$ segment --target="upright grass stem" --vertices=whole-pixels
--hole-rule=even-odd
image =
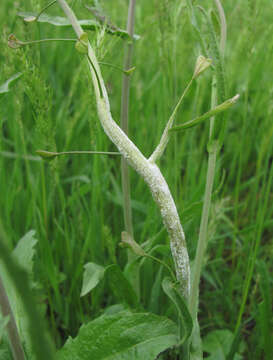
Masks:
[[[131,210],[130,182],[128,165],[126,159],[122,156],[121,163],[122,189],[123,195],[123,207],[124,217],[125,229],[133,238],[132,208]],[[128,42],[124,59],[124,70],[126,71],[130,69],[132,65],[133,47],[134,24],[135,20],[135,6],[136,2],[135,0],[131,0],[129,4],[127,23],[127,31],[131,38]],[[121,127],[125,134],[128,134],[129,103],[130,89],[130,76],[123,74],[122,81],[121,113]],[[130,261],[131,252],[129,252],[129,259]]]
[[[210,126],[208,150],[208,166],[206,180],[205,196],[203,206],[197,247],[194,266],[190,300],[190,311],[193,317],[194,321],[197,319],[199,292],[199,286],[203,262],[207,244],[207,236],[208,222],[214,179],[215,175],[216,159],[219,146],[217,139],[213,139],[214,127],[214,116],[210,120]],[[221,47],[220,55],[223,57],[225,42],[226,42],[226,26],[225,15],[220,0],[215,0],[221,20],[221,32],[220,49]],[[217,104],[217,73],[213,76],[212,85],[211,106],[212,110]]]
[[[21,344],[19,335],[15,320],[9,301],[8,297],[6,293],[4,285],[0,276],[0,306],[3,316],[9,316],[8,323],[6,327],[7,331],[14,360],[25,360],[25,357],[23,349]]]
[[[13,283],[20,298],[28,319],[28,327],[29,337],[31,344],[32,356],[33,360],[43,360],[54,359],[54,355],[55,351],[51,340],[48,335],[44,322],[36,308],[32,295],[28,280],[28,275],[24,268],[23,268],[16,263],[9,250],[5,245],[1,233],[0,235],[0,258],[10,278]],[[19,360],[24,359],[24,357],[20,357]],[[16,341],[18,347],[18,338]]]
[[[189,260],[184,233],[182,228],[177,210],[173,199],[167,184],[158,167],[155,163],[147,159],[121,129],[112,118],[107,91],[100,70],[96,57],[88,40],[86,40],[86,53],[94,87],[96,98],[98,114],[101,124],[105,132],[113,143],[114,143],[130,165],[141,175],[150,188],[154,199],[160,210],[163,221],[169,235],[172,254],[175,263],[176,275],[181,287],[181,292],[187,301],[188,300],[190,291],[190,273]],[[70,21],[79,39],[83,38],[84,33],[73,12],[67,4],[65,0],[58,0],[59,4]]]

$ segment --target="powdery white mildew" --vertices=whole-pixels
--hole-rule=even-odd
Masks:
[[[185,238],[176,207],[167,184],[157,165],[153,161],[153,157],[149,160],[146,158],[115,122],[112,118],[110,110],[110,106],[106,88],[104,83],[96,57],[89,42],[88,43],[88,51],[89,65],[96,96],[98,113],[100,121],[105,132],[128,162],[144,179],[150,188],[154,199],[159,206],[163,221],[167,229],[170,239],[172,255],[175,263],[177,278],[181,286],[183,295],[188,299],[190,288],[190,273],[189,260],[186,245]],[[71,8],[62,0],[57,0],[69,19],[76,33],[78,38],[84,33]]]
[[[168,232],[170,239],[170,246],[175,265],[177,278],[181,286],[182,292],[186,299],[189,297],[190,289],[190,272],[189,261],[185,238],[177,210],[168,186],[160,170],[156,164],[146,159],[142,153],[119,127],[112,118],[108,104],[104,99],[97,97],[98,107],[98,112],[100,120],[105,132],[128,162],[144,179],[149,186],[155,201],[159,207],[164,224]]]

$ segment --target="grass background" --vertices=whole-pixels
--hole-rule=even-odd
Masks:
[[[5,0],[1,2],[0,85],[16,72],[24,73],[10,92],[0,98],[0,122],[1,126],[0,147],[0,216],[1,224],[11,249],[29,229],[35,229],[38,242],[38,251],[35,263],[37,280],[42,284],[38,300],[45,304],[51,332],[59,347],[67,336],[76,334],[80,324],[98,316],[106,306],[116,303],[106,283],[102,282],[90,295],[79,298],[84,264],[91,261],[103,265],[117,263],[123,268],[126,263],[126,252],[118,246],[121,232],[124,228],[123,221],[119,157],[85,155],[59,158],[50,163],[43,162],[35,154],[36,149],[56,151],[82,150],[116,151],[99,124],[91,86],[85,63],[72,44],[56,42],[13,50],[7,47],[7,37],[12,32],[21,40],[57,37],[74,37],[73,32],[44,24],[25,24],[15,15],[19,11],[37,11],[47,2],[30,0],[13,2]],[[239,92],[241,100],[228,112],[228,126],[223,149],[219,157],[209,227],[209,240],[206,262],[200,286],[200,323],[202,336],[216,329],[235,329],[236,324],[241,327],[240,333],[244,343],[243,359],[271,359],[270,334],[272,327],[272,233],[273,223],[272,168],[273,124],[272,120],[273,98],[273,72],[272,5],[269,1],[240,0],[224,3],[228,28],[225,68],[229,98]],[[134,62],[136,69],[131,80],[130,137],[146,156],[150,155],[158,142],[169,115],[192,74],[195,61],[200,52],[198,41],[191,26],[184,1],[155,0],[137,3],[136,11],[136,33],[141,35],[141,39],[135,43]],[[174,196],[185,232],[190,256],[193,261],[197,242],[207,165],[206,144],[208,140],[208,123],[173,136],[160,165]],[[160,215],[144,182],[131,170],[133,218],[135,239],[140,243],[152,238],[155,244],[168,244],[168,238],[161,222]],[[147,260],[141,268],[141,300],[144,307],[152,312],[173,316],[174,312],[159,285],[164,271],[159,265]],[[207,71],[192,88],[177,116],[176,124],[186,121],[208,110],[210,105],[211,72]],[[100,33],[88,33],[100,60],[122,67],[125,41]],[[120,115],[121,73],[106,66],[101,68],[107,84],[114,118],[118,123]],[[100,2],[105,11],[119,27],[126,28],[127,2],[119,0],[114,5],[108,1]],[[93,17],[83,6],[84,1],[72,1],[73,7],[81,18]],[[170,252],[155,254],[171,264]],[[63,15],[56,5],[49,12],[56,15]],[[240,313],[240,307],[247,294],[246,305]],[[202,1],[202,6],[209,8],[211,1]],[[249,292],[245,291],[245,281],[250,281]],[[201,31],[207,30],[200,17]]]

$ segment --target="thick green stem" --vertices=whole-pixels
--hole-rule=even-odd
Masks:
[[[9,300],[4,287],[1,277],[0,278],[0,305],[3,316],[9,316],[9,318],[7,326],[6,326],[9,339],[13,357],[16,360],[24,360],[25,358],[24,352],[21,344],[19,335],[14,316],[10,305]]]

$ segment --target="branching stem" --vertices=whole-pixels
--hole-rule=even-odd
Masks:
[[[190,291],[190,272],[189,261],[185,238],[175,204],[167,184],[157,165],[146,159],[140,151],[135,145],[120,128],[113,119],[110,110],[109,100],[105,86],[96,57],[89,42],[88,43],[88,57],[93,66],[89,66],[91,73],[96,97],[98,114],[103,129],[110,139],[117,147],[120,152],[131,166],[142,176],[150,188],[154,199],[159,207],[164,224],[169,234],[171,249],[175,265],[177,278],[181,286],[181,290],[186,300],[188,300]],[[76,18],[73,12],[67,4],[65,0],[58,0],[59,4],[70,21],[79,39],[84,32],[83,31]],[[96,70],[97,75],[94,72],[94,67]],[[99,91],[101,86],[102,94]]]

